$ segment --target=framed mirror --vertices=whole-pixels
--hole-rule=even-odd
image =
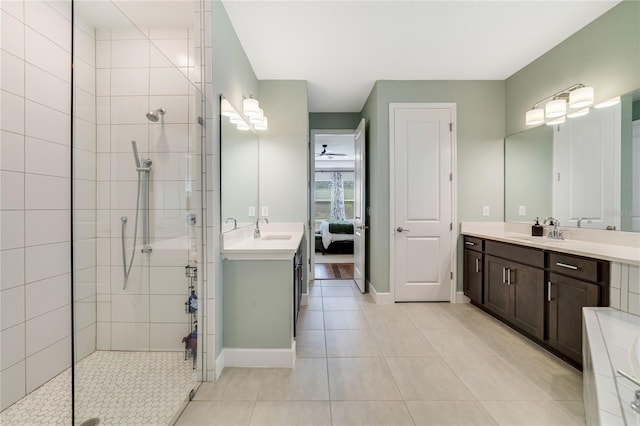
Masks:
[[[640,232],[640,89],[620,97],[620,104],[600,109],[592,108],[589,114],[583,117],[568,119],[566,123],[556,126],[540,126],[505,138],[505,221],[533,223],[537,216],[542,220],[549,216],[557,217],[563,226]]]
[[[221,231],[226,232],[238,228],[250,225],[255,222],[258,207],[259,161],[259,140],[257,135],[251,130],[242,116],[237,112],[226,98],[221,97],[220,103],[221,155],[220,153],[221,169]]]

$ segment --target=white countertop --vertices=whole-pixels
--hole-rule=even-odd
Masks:
[[[628,264],[640,265],[640,234],[617,231],[600,231],[572,228],[559,227],[566,231],[566,240],[556,240],[545,237],[534,237],[530,235],[531,226],[527,224],[518,224],[499,222],[461,222],[461,234],[537,248]],[[544,227],[546,236],[548,227]]]
[[[261,239],[255,239],[254,234],[255,226],[251,226],[239,229],[222,234],[222,242],[221,255],[223,259],[234,260],[291,260],[297,251],[304,234],[304,228],[302,223],[269,223],[271,224],[260,223]],[[292,236],[287,239],[269,239],[281,236]]]

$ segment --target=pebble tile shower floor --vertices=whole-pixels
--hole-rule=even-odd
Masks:
[[[76,371],[76,423],[98,417],[101,425],[164,425],[169,423],[196,383],[191,358],[185,361],[183,352],[120,352],[98,351],[85,358],[78,363]],[[71,370],[69,369],[54,378],[1,413],[0,425],[71,425]]]

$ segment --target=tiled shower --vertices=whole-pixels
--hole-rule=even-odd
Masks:
[[[204,281],[185,277],[185,265],[203,265],[202,219],[195,226],[184,219],[189,212],[204,220],[202,199],[201,140],[204,136],[198,119],[203,115],[201,41],[201,2],[183,2],[188,19],[167,23],[129,19],[127,2],[2,0],[0,13],[2,18],[1,143],[0,159],[1,209],[0,257],[1,261],[1,364],[0,368],[2,423],[10,419],[9,412],[48,388],[51,380],[67,380],[71,404],[70,367],[75,366],[75,388],[100,394],[101,390],[85,388],[98,372],[90,372],[89,365],[103,365],[99,373],[114,377],[117,370],[135,369],[134,365],[121,366],[110,354],[128,362],[150,362],[148,357],[131,355],[138,352],[160,355],[163,365],[177,365],[178,376],[159,372],[158,378],[173,377],[177,387],[187,389],[177,401],[178,407],[201,378],[202,365],[186,360],[183,338],[191,333],[202,315],[184,313],[190,285],[200,294]],[[127,287],[123,290],[122,217],[127,216],[124,239],[127,262],[131,256],[137,193],[137,173],[130,141],[135,140],[141,157],[151,159],[149,206],[150,253],[140,253],[143,211],[139,211],[137,250]],[[101,418],[101,412],[90,413],[82,399],[74,399],[77,424],[89,417]],[[167,113],[156,122],[148,121],[145,113],[163,107]],[[116,382],[110,384],[124,388],[138,385]],[[70,419],[71,405],[59,416]]]

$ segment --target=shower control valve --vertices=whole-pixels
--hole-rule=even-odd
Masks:
[[[187,224],[191,225],[195,225],[197,222],[197,217],[196,213],[192,212],[187,212],[185,216],[185,220]]]

